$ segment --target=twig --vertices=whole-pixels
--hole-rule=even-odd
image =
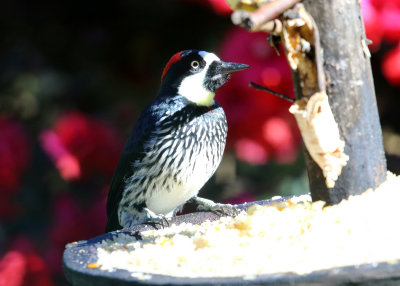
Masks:
[[[254,88],[260,90],[266,91],[278,97],[286,100],[293,103],[294,101],[295,103],[295,99],[287,96],[285,95],[272,90],[264,86],[259,85],[253,82],[250,82],[250,85]]]
[[[261,31],[269,33],[275,35],[279,35],[282,31],[282,23],[281,21],[277,19],[273,19],[273,20],[268,21],[259,26],[254,29],[251,29],[252,32],[259,31]],[[244,26],[247,29],[249,29],[248,24],[249,24],[249,20],[251,13],[247,11],[243,10],[235,10],[231,15],[231,19],[234,25]]]
[[[254,12],[248,13],[243,21],[245,28],[252,31],[255,30],[259,30],[262,25],[274,19],[288,9],[292,7],[297,3],[302,0],[277,0],[275,1],[269,2],[262,6]]]

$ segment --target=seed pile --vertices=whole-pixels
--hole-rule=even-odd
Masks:
[[[388,180],[375,190],[368,190],[363,195],[351,197],[337,205],[325,207],[323,202],[306,202],[298,203],[290,200],[284,203],[277,203],[271,206],[253,206],[235,218],[224,217],[217,221],[204,223],[200,225],[184,224],[160,230],[142,232],[143,240],[137,240],[130,235],[122,234],[98,244],[98,263],[103,270],[111,271],[118,268],[130,271],[136,276],[149,277],[140,273],[193,277],[223,277],[240,276],[251,277],[261,274],[292,272],[302,274],[329,268],[370,263],[385,262],[394,263],[400,261],[400,234],[397,225],[400,220],[400,178],[388,173]]]

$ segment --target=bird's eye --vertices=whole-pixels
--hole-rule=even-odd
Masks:
[[[200,67],[200,63],[197,61],[192,61],[191,63],[191,67],[194,69],[198,69]]]

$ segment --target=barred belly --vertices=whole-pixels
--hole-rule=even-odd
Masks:
[[[139,203],[145,203],[145,206],[156,214],[170,215],[178,207],[197,194],[214,173],[220,163],[224,151],[227,128],[224,114],[217,120],[206,116],[183,124],[181,128],[169,129],[160,127],[152,140],[146,145],[150,148],[145,152],[146,156],[140,161],[134,162],[133,167],[136,171],[126,182],[126,187],[124,191],[121,206],[129,208]]]

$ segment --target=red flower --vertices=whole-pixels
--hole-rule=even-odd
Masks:
[[[53,285],[50,273],[42,257],[39,256],[33,249],[32,243],[27,238],[24,237],[16,239],[13,247],[0,259],[0,286],[49,286]]]
[[[227,146],[233,148],[238,158],[252,164],[264,164],[270,159],[274,159],[280,162],[292,162],[296,157],[300,139],[299,133],[294,118],[288,111],[290,103],[264,92],[249,87],[249,82],[253,81],[289,96],[293,95],[292,79],[289,68],[284,56],[278,57],[274,50],[267,45],[265,33],[250,33],[240,28],[234,28],[225,38],[219,52],[220,57],[224,60],[249,64],[251,68],[233,75],[231,81],[221,88],[217,96],[217,100],[223,107],[227,116],[229,130]]]
[[[388,52],[385,56],[383,60],[382,69],[384,75],[391,85],[400,85],[400,43],[399,43],[396,48]]]
[[[400,9],[400,1],[398,0],[369,0],[376,9],[381,10],[387,8],[396,9]],[[364,1],[366,0],[362,0]]]
[[[232,10],[226,2],[225,0],[180,0],[182,1],[194,3],[199,5],[203,5],[207,6],[213,10],[216,14],[221,15],[228,15],[233,12],[232,11]]]
[[[383,33],[382,27],[380,25],[380,17],[379,13],[376,8],[371,2],[371,0],[364,0],[361,2],[362,14],[367,38],[373,41],[369,46],[370,50],[373,52],[378,50],[382,41]]]
[[[208,2],[211,7],[214,11],[215,12],[220,15],[228,15],[233,12],[232,11],[232,10],[227,3],[226,0],[208,0]]]
[[[363,0],[361,3],[363,19],[364,21],[367,37],[373,41],[373,43],[370,50],[375,51],[379,48],[381,40],[384,39],[389,42],[397,43],[400,39],[400,23],[399,19],[400,15],[400,0]]]
[[[30,160],[30,153],[27,135],[21,124],[14,120],[0,116],[0,188],[0,192],[13,192],[18,189],[21,184],[21,178],[23,173],[27,167]]]
[[[111,176],[114,170],[119,158],[121,146],[120,141],[110,126],[96,119],[77,112],[71,112],[60,117],[54,124],[52,129],[43,131],[40,135],[40,139],[43,149],[47,152],[54,162],[62,177],[66,180],[82,179],[95,175],[106,175]]]
[[[382,66],[382,70],[384,75],[390,84],[396,85],[400,85],[400,20],[400,0],[364,0],[362,3],[362,9],[364,21],[368,38],[370,38],[375,42],[372,46],[370,50],[375,51],[379,48],[379,44],[382,39],[391,43],[397,43],[397,47],[384,55]]]

